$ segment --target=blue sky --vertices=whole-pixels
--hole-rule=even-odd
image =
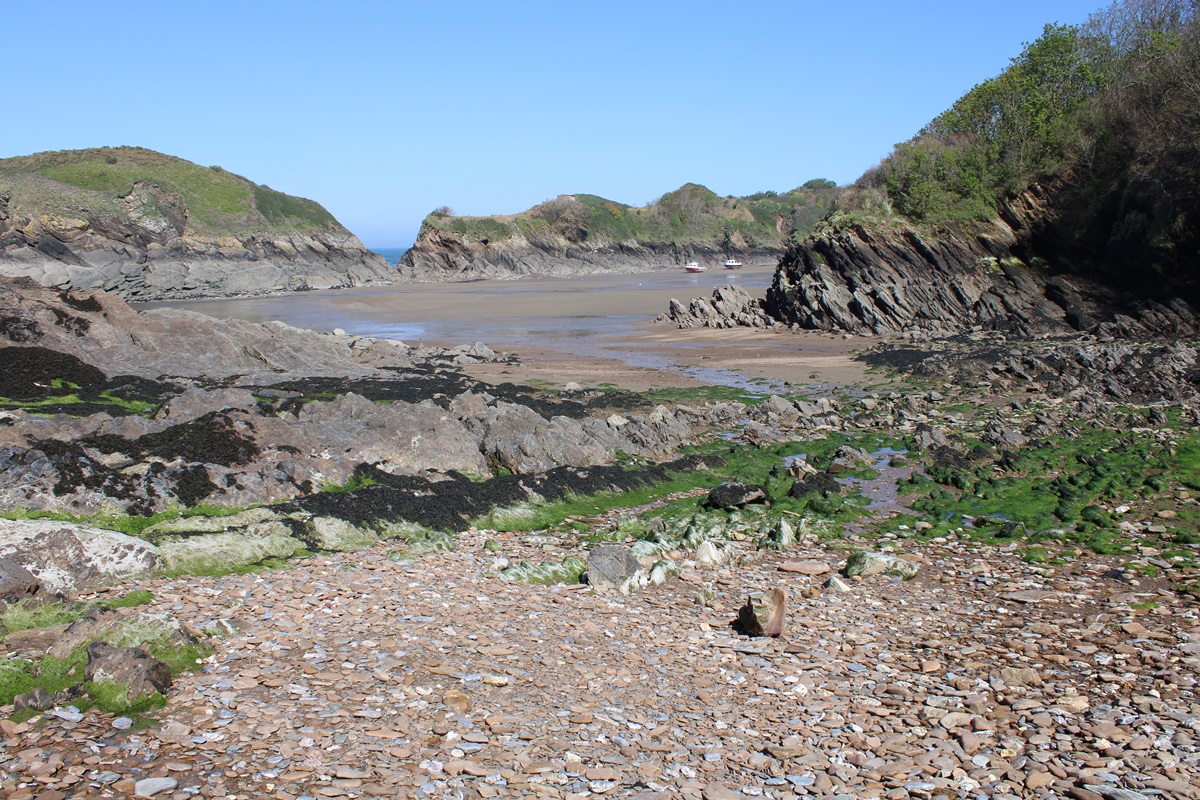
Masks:
[[[588,192],[639,206],[687,182],[702,183],[721,195],[787,190],[815,176],[849,183],[976,83],[998,73],[1049,22],[1078,23],[1105,4],[1102,0],[978,2],[775,2],[569,2],[420,2],[219,0],[162,2],[42,2],[4,5],[5,57],[11,75],[0,134],[0,157],[103,145],[138,145],[237,172],[261,184],[320,201],[371,247],[408,245],[426,212],[444,204],[463,214],[513,213],[561,193]]]

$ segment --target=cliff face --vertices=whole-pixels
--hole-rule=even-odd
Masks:
[[[761,247],[719,248],[698,244],[661,244],[574,242],[562,236],[544,233],[532,238],[517,236],[494,242],[469,241],[467,237],[446,230],[426,229],[412,248],[404,254],[398,265],[402,279],[421,281],[453,281],[514,278],[533,275],[564,277],[601,273],[630,273],[681,268],[686,262],[695,261],[716,267],[732,256],[746,263],[775,263],[783,250]]]
[[[389,282],[396,274],[383,258],[369,251],[317,203],[279,193],[216,168],[206,168],[134,147],[37,155],[0,161],[0,275],[29,277],[46,286],[67,290],[102,289],[128,299],[140,300],[252,294]]]
[[[721,197],[698,184],[687,184],[640,208],[585,194],[563,195],[516,214],[484,217],[456,216],[444,207],[425,218],[415,246],[401,259],[400,268],[406,279],[435,281],[517,277],[528,275],[566,276],[603,272],[639,272],[680,267],[692,260],[713,267],[733,256],[745,263],[775,263],[783,250],[783,241],[809,233],[840,191],[829,181],[817,179],[783,194],[765,192],[745,197]]]
[[[1036,188],[1007,204],[1000,219],[972,230],[944,233],[932,238],[906,226],[870,229],[858,224],[827,230],[787,249],[763,304],[774,319],[808,328],[876,335],[918,331],[930,335],[950,335],[977,330],[998,330],[1029,336],[1087,331],[1103,335],[1142,337],[1196,334],[1199,320],[1183,299],[1133,295],[1083,275],[1055,274],[1044,268],[1035,251],[1034,234],[1043,240],[1054,225],[1041,191]]]

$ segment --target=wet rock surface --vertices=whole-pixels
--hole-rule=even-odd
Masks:
[[[238,507],[306,497],[326,487],[343,485],[366,465],[387,476],[460,474],[486,478],[498,470],[525,475],[563,468],[611,464],[617,452],[663,458],[715,421],[708,412],[683,416],[663,407],[649,409],[641,398],[613,415],[614,397],[580,390],[555,398],[512,384],[484,385],[461,374],[462,363],[512,360],[479,343],[451,349],[414,348],[395,342],[217,320],[165,311],[140,314],[113,297],[58,295],[34,287],[0,284],[0,316],[7,314],[10,346],[0,348],[0,360],[13,371],[13,403],[37,402],[36,410],[86,416],[36,416],[21,410],[7,413],[0,426],[0,500],[5,506],[88,514],[108,507],[146,516],[177,503],[188,508],[202,502]],[[140,375],[110,377],[119,366]]]

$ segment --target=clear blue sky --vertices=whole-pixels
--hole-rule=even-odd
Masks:
[[[729,2],[601,2],[429,2],[215,0],[42,2],[4,3],[4,57],[9,77],[0,134],[0,157],[103,145],[138,145],[237,172],[260,184],[320,201],[371,247],[408,245],[426,212],[444,204],[463,214],[511,213],[562,193],[587,192],[639,206],[687,182],[702,183],[723,196],[789,189],[815,176],[849,183],[977,82],[996,74],[1049,22],[1078,23],[1106,4],[1103,0],[1010,0],[1006,3],[776,0]]]

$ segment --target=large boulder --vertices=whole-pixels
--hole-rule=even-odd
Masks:
[[[8,559],[24,568],[52,593],[70,594],[95,586],[119,583],[156,571],[163,565],[157,548],[145,541],[121,533],[70,523],[42,520],[0,520],[0,558]]]
[[[629,548],[623,545],[603,545],[589,552],[587,562],[587,582],[592,585],[621,585],[640,569],[640,563]]]

